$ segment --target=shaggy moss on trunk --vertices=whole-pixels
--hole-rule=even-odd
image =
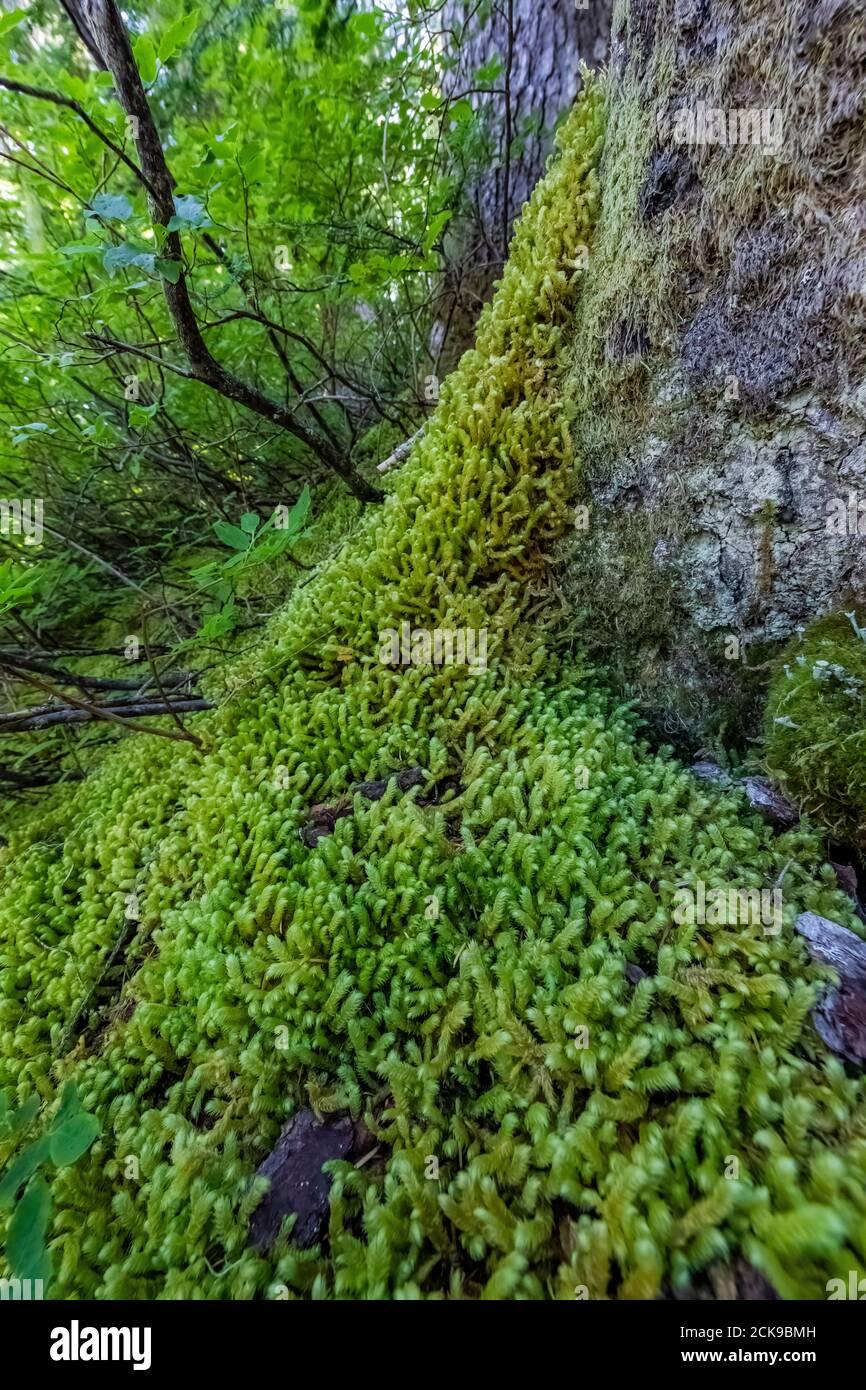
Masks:
[[[591,508],[589,530],[576,532],[564,558],[564,583],[570,603],[589,614],[588,636],[594,650],[672,736],[693,744],[757,732],[767,657],[801,625],[866,588],[866,550],[859,530],[833,531],[826,522],[841,499],[866,499],[866,228],[860,215],[866,187],[863,141],[866,41],[860,6],[797,0],[621,0],[614,14],[601,222],[588,261],[575,353],[576,447],[586,462],[581,501]]]

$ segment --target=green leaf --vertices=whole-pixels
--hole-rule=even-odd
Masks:
[[[197,28],[200,16],[200,11],[195,9],[168,27],[159,44],[159,57],[162,62],[166,62],[181,48],[187,43]]]
[[[279,529],[285,531],[291,536],[299,531],[302,527],[310,509],[311,497],[309,486],[305,485],[303,490],[297,501],[289,511],[286,526]]]
[[[210,220],[200,200],[191,195],[184,195],[174,197],[175,213],[170,220],[167,227],[168,231],[179,231],[188,228],[198,228],[210,225]]]
[[[213,522],[213,528],[218,538],[225,544],[236,550],[248,550],[250,543],[250,538],[247,532],[232,524],[224,521]]]
[[[374,13],[360,13],[356,12],[350,16],[349,26],[359,36],[369,41],[375,40],[379,33],[379,23],[378,16]]]
[[[17,9],[4,15],[0,19],[0,37],[10,31],[18,25],[26,15],[26,11],[22,9]]]
[[[33,422],[24,424],[11,426],[13,430],[21,434],[26,432],[33,433],[56,433],[57,431],[51,428],[43,422]]]
[[[267,166],[264,152],[259,145],[248,141],[242,147],[238,155],[238,162],[247,181],[252,183],[264,178]]]
[[[62,246],[59,248],[61,255],[68,256],[101,255],[104,249],[103,244],[96,242],[72,242]]]
[[[134,405],[129,409],[128,422],[130,427],[137,430],[142,430],[146,429],[159,409],[158,403],[148,406]]]
[[[424,236],[423,243],[425,250],[429,250],[433,246],[441,232],[449,222],[452,216],[451,210],[446,210],[433,217],[428,225]]]
[[[499,55],[493,55],[484,65],[478,68],[475,74],[475,82],[480,85],[493,82],[502,74],[505,69],[505,65]]]
[[[15,1134],[25,1134],[39,1114],[39,1095],[29,1095],[23,1105],[19,1105],[17,1110],[9,1112],[6,1108],[6,1128],[10,1137],[14,1138]],[[8,1107],[8,1100],[5,1096],[4,1101]]]
[[[437,95],[431,92],[425,92],[420,99],[420,106],[425,111],[433,111],[439,108],[441,104],[441,98]]]
[[[107,248],[103,256],[103,265],[105,269],[112,273],[118,268],[136,265],[150,271],[154,269],[155,258],[152,252],[145,251],[129,243],[125,242],[119,245]]]
[[[58,1108],[53,1118],[52,1127],[55,1128],[72,1115],[81,1112],[82,1108],[76,1084],[72,1081],[67,1081],[63,1088]]]
[[[156,269],[165,280],[173,284],[177,284],[179,280],[182,268],[180,261],[158,258],[155,262]]]
[[[241,528],[245,533],[252,534],[255,532],[260,522],[260,518],[257,514],[251,513],[246,513],[241,517],[240,524]]]
[[[0,1184],[0,1210],[11,1208],[20,1189],[50,1156],[50,1142],[48,1136],[41,1136],[17,1155],[6,1171]]]
[[[451,120],[460,123],[464,123],[469,121],[473,118],[474,114],[473,108],[468,98],[463,98],[451,106],[448,113]]]
[[[88,1149],[100,1132],[100,1126],[97,1118],[83,1110],[63,1121],[50,1135],[50,1158],[57,1167],[73,1164]]]
[[[45,1243],[52,1207],[50,1193],[47,1185],[42,1177],[35,1177],[28,1186],[11,1219],[8,1230],[6,1245],[6,1258],[14,1277],[46,1280],[50,1275],[50,1262]]]
[[[223,636],[232,631],[239,619],[233,602],[229,602],[223,609],[209,615],[197,634],[198,636],[207,640]]]
[[[157,72],[157,56],[153,41],[149,34],[143,34],[138,38],[133,46],[133,52],[142,82],[147,86],[155,80]]]
[[[102,193],[93,196],[88,209],[93,215],[106,219],[124,220],[130,217],[132,213],[132,207],[128,199],[123,195],[113,195]]]

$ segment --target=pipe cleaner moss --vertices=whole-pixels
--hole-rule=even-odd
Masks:
[[[641,742],[631,709],[606,692],[579,658],[565,665],[548,652],[540,625],[548,553],[568,523],[577,467],[571,444],[570,341],[599,195],[596,172],[604,125],[602,88],[590,81],[519,224],[503,279],[425,434],[386,501],[273,621],[266,643],[241,661],[221,709],[196,721],[208,752],[128,741],[80,788],[56,796],[40,818],[16,826],[4,853],[0,894],[0,1085],[49,1097],[70,1078],[102,1130],[84,1159],[53,1177],[55,1295],[97,1298],[426,1297],[511,1298],[654,1298],[741,1252],[787,1297],[823,1297],[827,1279],[866,1269],[866,1116],[862,1084],[821,1046],[807,1015],[822,980],[791,925],[803,907],[851,920],[807,829],[781,836]],[[300,1105],[361,1116],[381,1144],[378,1164],[334,1164],[328,1233],[315,1249],[299,1250],[286,1231],[269,1254],[249,1246],[248,1220],[262,1193],[253,1173]],[[784,929],[676,920],[671,906],[681,885],[769,887],[784,876]],[[488,629],[487,669],[381,663],[379,633],[407,621],[430,629]],[[99,1034],[69,1042],[68,1028],[120,932],[131,892],[140,904],[137,955],[120,1007]],[[367,780],[417,765],[450,790],[433,805],[420,788],[363,799],[311,848],[300,836],[312,808]]]

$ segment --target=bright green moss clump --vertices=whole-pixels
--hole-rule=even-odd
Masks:
[[[787,1295],[823,1296],[826,1279],[866,1269],[866,1126],[862,1085],[825,1054],[807,1019],[818,981],[790,924],[804,905],[849,920],[809,834],[773,835],[636,740],[631,712],[600,692],[580,664],[563,669],[544,651],[545,555],[566,523],[574,473],[566,395],[570,325],[598,199],[595,170],[603,131],[600,89],[592,85],[563,132],[560,155],[523,216],[499,292],[394,493],[273,624],[270,643],[234,669],[233,691],[216,716],[198,721],[208,753],[129,742],[85,786],[10,843],[0,893],[0,1080],[51,1092],[69,1074],[103,1129],[86,1160],[56,1178],[54,1243],[58,1295],[197,1298],[274,1296],[495,1297],[654,1296],[741,1250]],[[381,1140],[382,1165],[338,1166],[325,1247],[260,1255],[247,1244],[252,1174],[296,1106],[360,1112]],[[100,1038],[68,1044],[68,1023],[122,924],[127,893],[139,896],[145,938],[122,1010]],[[767,887],[785,870],[785,927],[774,937],[751,925],[677,925],[670,906],[681,883]],[[391,789],[380,803],[363,802],[311,851],[298,838],[311,807],[358,781],[416,764],[460,787],[435,808]],[[381,665],[378,632],[407,620],[418,627],[489,628],[489,669]]]
[[[775,679],[768,700],[766,730],[768,765],[776,776],[811,814],[828,826],[837,839],[856,844],[866,851],[866,632],[855,613],[834,615],[816,622],[790,649],[783,669]]]

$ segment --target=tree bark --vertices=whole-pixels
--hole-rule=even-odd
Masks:
[[[443,11],[443,24],[449,31],[449,44],[456,45],[457,64],[446,80],[446,93],[455,98],[466,93],[487,124],[494,146],[489,168],[467,188],[472,214],[459,221],[445,241],[449,261],[433,344],[441,350],[439,375],[446,373],[472,341],[476,319],[504,265],[514,221],[544,171],[556,123],[571,106],[580,88],[580,64],[596,68],[607,60],[613,0],[589,0],[579,9],[574,0],[495,0],[491,5],[448,0]],[[496,57],[504,69],[492,83],[493,93],[479,93],[475,73]]]
[[[600,222],[590,252],[574,345],[577,416],[575,435],[590,523],[576,532],[564,576],[573,607],[591,619],[583,626],[595,654],[642,700],[662,737],[680,739],[691,750],[712,745],[720,732],[742,739],[753,733],[765,685],[784,642],[799,628],[832,609],[866,598],[866,161],[862,123],[866,104],[866,39],[860,2],[842,0],[619,0],[614,18]],[[860,524],[834,534],[829,519],[850,496],[861,502]]]

